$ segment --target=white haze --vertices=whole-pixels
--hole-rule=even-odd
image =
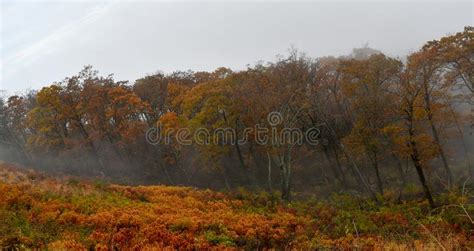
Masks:
[[[30,88],[36,89],[62,79],[79,71],[83,65],[90,64],[104,74],[114,73],[117,80],[132,80],[160,70],[166,72],[177,70],[211,70],[222,65],[237,70],[261,60],[273,60],[277,54],[285,54],[292,45],[312,57],[331,55],[337,56],[349,54],[352,48],[367,44],[391,56],[403,56],[418,49],[424,42],[462,30],[465,25],[473,25],[473,2],[396,2],[390,3],[368,2],[262,3],[164,3],[143,1],[139,2],[83,2],[29,1],[23,2],[1,1],[1,54],[0,87],[10,94]]]

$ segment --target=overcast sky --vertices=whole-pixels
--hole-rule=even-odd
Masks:
[[[467,25],[473,25],[473,1],[459,2],[396,2],[388,3],[346,2],[330,3],[326,2],[306,3],[252,3],[248,2],[232,3],[163,3],[146,1],[134,2],[103,2],[99,3],[75,1],[15,1],[1,0],[1,43],[0,88],[11,94],[30,88],[37,89],[76,73],[89,63],[103,75],[113,73],[116,80],[133,80],[160,70],[166,72],[177,70],[211,70],[222,65],[237,70],[256,63],[260,60],[267,61],[274,60],[277,54],[285,54],[292,45],[313,57],[350,54],[352,48],[366,44],[391,56],[403,56],[418,49],[424,42],[460,31]]]

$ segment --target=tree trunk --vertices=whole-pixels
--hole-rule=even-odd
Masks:
[[[432,119],[432,116],[429,114],[428,116],[433,136],[437,145],[439,153],[441,157],[445,171],[446,171],[448,186],[450,188],[453,183],[453,176],[450,168],[448,164],[446,156],[442,147],[439,139],[439,135],[437,130]]]
[[[466,160],[469,167],[469,177],[472,178],[473,174],[473,167],[471,159],[469,155],[469,151],[464,138],[464,133],[462,127],[461,129],[461,124],[459,121],[458,117],[455,112],[451,105],[451,104],[448,103],[448,106],[453,117],[455,122],[456,127],[458,131],[463,147],[465,153],[464,155]],[[470,110],[473,112],[474,112],[474,110]],[[474,127],[474,123],[473,125],[473,129]]]
[[[356,171],[357,177],[359,181],[366,189],[377,204],[379,204],[379,201],[376,195],[372,189],[363,176],[359,169],[357,164],[355,162],[349,155],[345,149],[343,144],[341,142],[341,148],[346,158],[352,165],[354,170]]]
[[[235,123],[235,138],[234,140],[235,146],[239,161],[240,164],[242,169],[246,169],[246,167],[242,154],[239,143],[238,144],[239,139],[238,134],[238,120],[236,120]],[[223,113],[223,117],[226,124],[228,124],[228,123],[225,111]]]
[[[430,124],[431,129],[435,142],[437,145],[438,151],[442,160],[445,171],[446,171],[448,187],[451,187],[453,180],[453,178],[451,170],[449,166],[443,149],[440,142],[438,130],[434,124],[433,118],[433,114],[431,108],[431,103],[430,96],[428,88],[428,85],[425,81],[424,85],[424,89],[425,93],[424,92],[425,109],[427,113],[427,117]]]
[[[378,164],[376,163],[375,162],[374,166],[376,174],[378,188],[381,195],[383,196],[384,194],[383,186],[381,178],[379,171]]]
[[[240,165],[242,169],[246,169],[246,167],[241,151],[240,147],[238,143],[236,143],[235,146],[237,153]]]
[[[284,156],[278,156],[278,163],[280,171],[281,185],[281,199],[290,202],[291,200],[291,157],[289,153],[285,153]]]
[[[326,159],[329,165],[329,167],[333,173],[334,174],[334,178],[339,182],[342,183],[342,181],[339,173],[336,166],[335,168],[333,165],[333,161],[332,161],[328,152],[328,148],[325,146],[323,146],[323,151]]]
[[[286,165],[281,166],[282,177],[281,198],[286,201],[291,201],[291,166],[288,164]]]
[[[409,140],[409,145],[411,149],[411,153],[410,156],[413,162],[417,172],[425,194],[425,196],[428,201],[431,208],[435,208],[434,200],[433,199],[427,182],[424,175],[419,153],[416,143],[414,140],[414,135],[415,133],[413,129],[413,126],[411,118],[409,118],[409,126],[408,130],[410,139]]]
[[[374,151],[373,156],[373,160],[372,160],[376,175],[378,188],[380,193],[382,196],[384,195],[383,186],[382,180],[380,175],[378,163],[377,159],[377,155]]]
[[[345,174],[340,162],[339,154],[337,152],[336,146],[333,146],[332,148],[334,153],[336,164],[337,167],[341,175],[343,181],[344,187],[348,187],[348,186]]]
[[[271,165],[272,161],[268,152],[267,151],[268,163],[268,172],[267,179],[269,192],[272,192],[273,191],[272,182],[272,167]]]
[[[433,199],[428,185],[424,176],[423,170],[417,153],[414,153],[410,155],[412,159],[419,177],[419,178],[424,190],[426,198],[428,201],[431,208],[435,208],[434,200]]]
[[[392,156],[396,163],[400,176],[400,186],[397,199],[398,203],[400,203],[402,199],[403,191],[406,181],[405,174],[405,170],[404,172],[402,164],[399,158],[394,154],[392,154]],[[407,160],[407,167],[408,165],[408,158]]]

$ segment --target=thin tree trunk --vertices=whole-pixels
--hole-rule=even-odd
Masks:
[[[291,168],[290,164],[286,164],[289,166],[282,166],[282,199],[289,202],[290,200],[291,202]]]
[[[423,188],[425,195],[425,196],[428,201],[431,208],[435,208],[435,204],[433,199],[427,182],[424,175],[423,168],[422,166],[418,148],[415,141],[414,142],[414,137],[415,133],[413,129],[413,122],[411,116],[412,115],[408,115],[410,116],[408,120],[409,123],[408,127],[409,137],[410,137],[409,141],[409,145],[411,149],[411,153],[410,156],[413,162]]]
[[[343,169],[342,168],[340,161],[339,155],[335,146],[332,147],[334,153],[336,164],[336,165],[338,169],[341,174],[342,179],[343,181],[344,187],[346,187],[348,186],[346,177]]]
[[[258,188],[260,180],[259,182],[258,170],[262,170],[264,168],[260,168],[260,164],[258,162],[256,158],[255,152],[253,149],[253,145],[250,141],[249,145],[247,159],[248,166],[250,165],[250,158],[252,158],[253,159],[255,164],[255,168],[250,168],[252,169],[247,168],[245,171],[248,173],[250,171],[249,175],[251,176],[249,178],[254,186]]]
[[[268,174],[267,179],[269,191],[271,192],[273,191],[272,182],[272,167],[271,163],[272,163],[269,153],[267,151],[268,163]]]
[[[235,146],[239,160],[240,164],[243,169],[246,169],[246,167],[240,146],[238,142],[239,141],[239,137],[237,132],[238,130],[237,125],[238,127],[238,123],[236,120],[235,126],[236,130],[234,131],[236,132],[235,137]],[[227,121],[226,122],[227,124]]]
[[[456,127],[460,136],[463,147],[465,153],[464,155],[466,160],[469,167],[469,177],[472,178],[473,174],[473,167],[470,156],[469,155],[468,146],[467,148],[466,142],[464,138],[464,133],[457,116],[454,110],[451,105],[447,101],[448,105],[448,106],[454,119]]]
[[[376,175],[378,188],[380,193],[382,196],[384,195],[383,186],[382,180],[380,175],[378,163],[377,159],[377,155],[374,151],[373,156],[373,160],[372,160]]]
[[[224,178],[225,186],[227,190],[231,190],[231,187],[228,181],[227,172],[226,167],[223,167],[223,170],[222,170]]]
[[[241,151],[240,147],[238,143],[236,143],[235,146],[237,153],[240,164],[240,166],[243,168],[241,169],[246,169],[246,167]]]
[[[335,167],[333,166],[333,162],[330,157],[328,151],[327,147],[325,146],[323,146],[323,151],[326,159],[329,165],[329,167],[333,173],[334,174],[334,178],[341,183],[342,183],[342,181],[338,172],[337,167]]]
[[[284,156],[278,156],[279,161],[278,162],[279,167],[280,171],[281,185],[281,196],[282,200],[289,201],[291,201],[291,156],[287,153],[286,152]]]
[[[236,120],[235,123],[235,136],[234,143],[238,157],[239,161],[240,164],[243,169],[246,169],[246,167],[242,154],[240,147],[239,143],[238,145],[239,138],[237,133],[238,129],[238,120]],[[223,117],[226,124],[228,124],[228,123],[225,111],[223,113]]]
[[[403,192],[404,187],[406,182],[405,173],[401,162],[399,158],[394,154],[392,154],[392,156],[396,163],[400,176],[400,181],[401,181],[399,190],[397,199],[398,203],[400,203],[402,198]]]
[[[446,171],[448,186],[450,188],[453,183],[453,176],[450,168],[445,154],[440,142],[438,132],[432,120],[432,116],[428,115],[429,120],[434,139],[437,145],[439,153],[441,157],[445,171]]]
[[[425,193],[426,198],[428,201],[431,208],[435,208],[434,200],[433,200],[429,187],[425,178],[421,164],[419,158],[417,151],[413,151],[415,152],[411,154],[411,157],[415,166],[417,172],[421,183]]]
[[[431,108],[431,104],[430,95],[428,91],[428,87],[427,83],[424,83],[424,87],[425,91],[424,95],[425,105],[425,109],[427,113],[427,116],[431,129],[435,142],[437,145],[438,151],[442,160],[445,171],[446,171],[448,187],[452,187],[451,186],[453,182],[453,178],[451,170],[447,161],[447,159],[441,144],[438,131],[435,125],[434,126],[433,115]]]
[[[379,203],[379,201],[375,193],[365,179],[362,174],[358,166],[355,162],[349,155],[345,149],[343,144],[341,142],[341,148],[344,154],[344,155],[349,162],[351,162],[353,167],[356,172],[358,178],[361,183],[366,189],[372,197],[376,203]]]
[[[364,178],[357,165],[354,160],[350,157],[348,152],[345,150],[344,143],[340,142],[339,138],[333,128],[326,122],[325,123],[326,127],[328,128],[333,135],[335,139],[339,145],[346,159],[353,165],[350,166],[354,167],[351,169],[356,171],[356,176],[360,182],[360,184],[364,186],[377,204],[379,202],[376,195],[370,186]]]

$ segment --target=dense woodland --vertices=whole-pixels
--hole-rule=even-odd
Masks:
[[[431,207],[437,207],[436,194],[474,181],[474,116],[474,27],[466,27],[464,31],[428,42],[419,50],[402,59],[389,57],[378,51],[367,48],[355,49],[350,56],[311,58],[294,50],[273,62],[258,64],[241,71],[219,68],[212,72],[179,71],[170,74],[158,73],[146,76],[133,82],[116,81],[112,75],[102,76],[89,65],[77,74],[38,90],[3,98],[1,105],[1,159],[50,172],[104,179],[130,184],[169,184],[231,190],[240,187],[255,190],[278,191],[284,201],[311,195],[326,196],[333,192],[341,192],[368,197],[377,203],[387,196],[399,201],[405,200],[407,191],[418,191],[418,198],[425,198]],[[286,127],[305,129],[315,127],[320,130],[319,144],[295,144],[291,142],[258,144],[250,136],[247,144],[182,145],[175,141],[151,145],[145,138],[147,130],[154,127],[199,129],[231,128],[240,136],[247,127],[259,126],[270,128],[266,115],[275,111],[281,113],[283,120],[276,130]]]

